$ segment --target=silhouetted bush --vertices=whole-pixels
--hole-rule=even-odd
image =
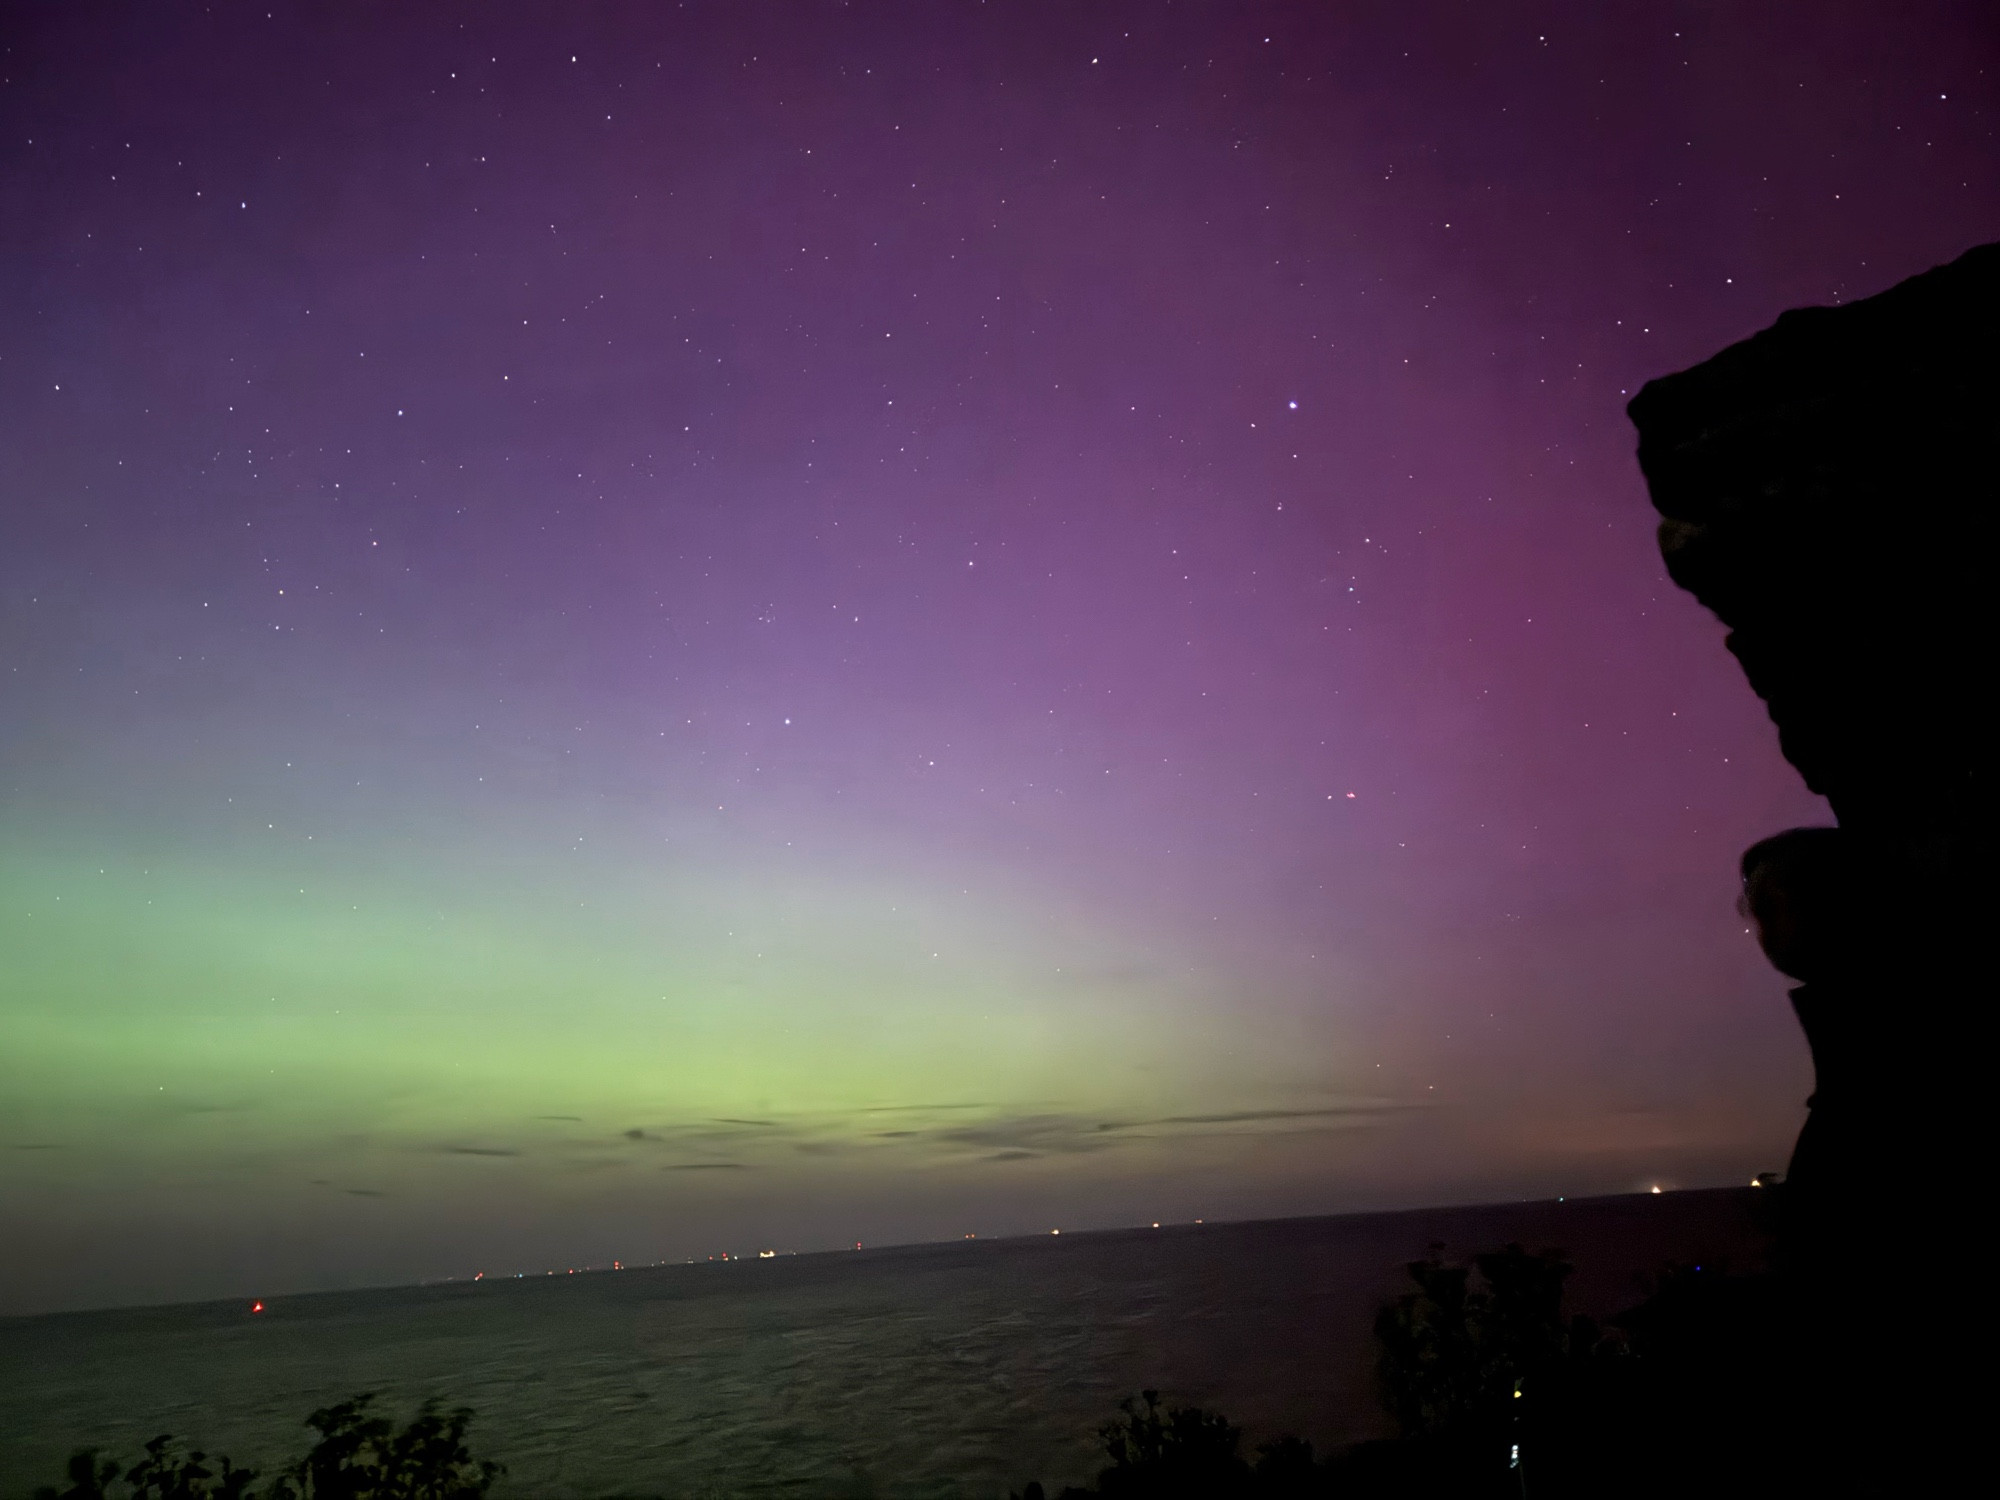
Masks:
[[[1376,1318],[1379,1395],[1401,1436],[1359,1444],[1321,1460],[1296,1436],[1263,1444],[1253,1465],[1240,1455],[1241,1433],[1222,1415],[1193,1408],[1161,1408],[1155,1391],[1122,1404],[1123,1417],[1099,1430],[1111,1463],[1088,1489],[1066,1488],[1057,1499],[1179,1500],[1197,1495],[1222,1500],[1502,1500],[1788,1493],[1798,1448],[1774,1441],[1772,1427],[1785,1421],[1788,1360],[1783,1318],[1769,1276],[1731,1276],[1714,1266],[1667,1266],[1642,1302],[1606,1325],[1564,1314],[1563,1293],[1572,1269],[1560,1252],[1509,1247],[1448,1266],[1436,1253],[1407,1267],[1413,1289],[1385,1305]],[[1014,1500],[1047,1500],[1041,1486],[1032,1484]]]
[[[219,1468],[208,1468],[207,1455],[197,1450],[183,1455],[171,1437],[163,1434],[146,1443],[146,1456],[123,1476],[135,1500],[242,1500],[256,1476],[255,1471],[234,1467],[226,1456],[218,1459]]]
[[[1600,1332],[1587,1318],[1566,1324],[1562,1311],[1563,1286],[1573,1269],[1556,1250],[1533,1255],[1514,1244],[1475,1259],[1482,1285],[1473,1284],[1471,1268],[1446,1266],[1435,1254],[1406,1268],[1417,1289],[1381,1309],[1374,1325],[1380,1349],[1377,1372],[1383,1402],[1405,1437],[1452,1444],[1494,1439],[1518,1421],[1520,1403],[1574,1355],[1587,1357],[1596,1350]]]
[[[1783,1493],[1800,1475],[1801,1447],[1790,1433],[1796,1363],[1776,1284],[1769,1275],[1735,1276],[1716,1266],[1667,1266],[1643,1300],[1602,1327],[1587,1317],[1565,1318],[1561,1294],[1571,1269],[1557,1251],[1531,1255],[1512,1245],[1475,1259],[1473,1269],[1444,1266],[1435,1255],[1408,1268],[1416,1286],[1377,1316],[1380,1392],[1403,1437],[1351,1450],[1334,1463],[1340,1496],[1535,1496],[1542,1500],[1615,1494],[1625,1497]]]
[[[66,1488],[42,1487],[34,1500],[480,1500],[503,1470],[494,1462],[474,1462],[463,1440],[473,1414],[466,1407],[444,1412],[437,1401],[426,1402],[412,1421],[398,1431],[393,1420],[370,1414],[371,1393],[314,1412],[306,1422],[320,1437],[303,1458],[277,1475],[261,1494],[252,1494],[256,1471],[236,1468],[226,1457],[211,1461],[200,1450],[184,1454],[172,1437],[163,1434],[146,1444],[146,1456],[121,1474],[119,1463],[100,1458],[97,1450],[81,1450],[68,1460]]]
[[[1528,1252],[1512,1244],[1475,1258],[1473,1267],[1446,1266],[1435,1254],[1406,1268],[1416,1288],[1382,1309],[1376,1320],[1379,1394],[1405,1440],[1397,1455],[1355,1456],[1357,1467],[1405,1468],[1404,1486],[1472,1494],[1504,1487],[1511,1475],[1515,1491],[1530,1457],[1540,1460],[1556,1435],[1571,1425],[1569,1414],[1623,1349],[1588,1318],[1564,1318],[1563,1289],[1573,1269],[1559,1251]]]
[[[35,1491],[33,1500],[102,1500],[107,1493],[107,1487],[119,1477],[119,1466],[115,1461],[100,1459],[98,1449],[86,1449],[72,1453],[66,1467],[67,1487],[42,1486]]]
[[[172,1436],[162,1434],[146,1443],[144,1457],[121,1474],[118,1462],[100,1458],[97,1449],[73,1453],[66,1466],[67,1488],[43,1487],[35,1491],[35,1500],[106,1500],[122,1494],[133,1500],[247,1500],[256,1471],[236,1468],[226,1457],[215,1460],[219,1467],[210,1468],[208,1456],[200,1451],[183,1453]]]
[[[1239,1454],[1241,1431],[1221,1415],[1195,1407],[1160,1407],[1158,1391],[1148,1390],[1121,1403],[1122,1417],[1098,1429],[1110,1465],[1098,1474],[1094,1488],[1066,1487],[1057,1500],[1102,1496],[1131,1500],[1284,1500],[1322,1493],[1322,1474],[1309,1443],[1289,1436],[1261,1445],[1254,1465]],[[1010,1500],[1047,1500],[1042,1485],[1032,1482]]]
[[[1143,1407],[1129,1398],[1121,1403],[1122,1419],[1104,1425],[1099,1432],[1112,1466],[1099,1473],[1098,1493],[1108,1496],[1219,1496],[1240,1493],[1251,1469],[1238,1454],[1241,1432],[1220,1415],[1192,1407],[1160,1408],[1157,1390],[1142,1391]]]

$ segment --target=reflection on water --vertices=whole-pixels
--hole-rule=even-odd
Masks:
[[[304,1414],[345,1394],[376,1389],[403,1415],[429,1394],[476,1408],[472,1450],[510,1468],[495,1496],[1000,1496],[1029,1476],[1082,1481],[1099,1465],[1094,1429],[1142,1385],[1227,1413],[1255,1440],[1292,1430],[1325,1448],[1382,1431],[1370,1384],[1369,1322],[1377,1302],[1401,1286],[1401,1264],[1437,1240],[1465,1253],[1511,1240],[1566,1246],[1579,1264],[1571,1305],[1604,1311],[1632,1300],[1634,1275],[1670,1258],[1753,1259],[1747,1190],[1254,1224],[1190,1226],[604,1272],[583,1276],[276,1298],[254,1316],[247,1301],[0,1321],[0,1496],[55,1480],[65,1454],[86,1442],[129,1453],[162,1429],[266,1470],[305,1448]]]

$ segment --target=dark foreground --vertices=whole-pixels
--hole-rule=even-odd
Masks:
[[[1753,1268],[1765,1251],[1755,1212],[1764,1195],[1749,1189],[953,1244],[600,1274],[551,1282],[496,1282],[272,1299],[261,1316],[239,1302],[57,1316],[0,1322],[0,1496],[24,1495],[56,1479],[73,1449],[94,1445],[132,1461],[163,1431],[273,1476],[310,1446],[305,1416],[365,1390],[403,1421],[427,1398],[478,1413],[466,1439],[476,1458],[505,1465],[493,1496],[1002,1496],[1037,1478],[1050,1490],[1091,1482],[1108,1461],[1096,1430],[1139,1390],[1160,1390],[1164,1404],[1222,1412],[1242,1430],[1241,1451],[1292,1433],[1326,1455],[1395,1431],[1376,1394],[1374,1321],[1378,1308],[1411,1287],[1404,1266],[1439,1244],[1457,1261],[1509,1243],[1563,1249],[1578,1269],[1567,1286],[1567,1310],[1602,1317],[1635,1304],[1664,1263]]]

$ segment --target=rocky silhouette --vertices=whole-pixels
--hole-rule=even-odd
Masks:
[[[1829,1493],[1913,1493],[1911,1464],[1965,1462],[1973,1418],[1964,1390],[1949,1379],[1950,1343],[1983,1342],[1986,1330],[1928,1312],[1914,1282],[1966,1233],[1988,1158],[1987,942],[1992,834],[1993,535],[2000,414],[2000,245],[1987,245],[1861,302],[1785,312],[1773,326],[1691,369],[1650,382],[1629,405],[1670,575],[1729,626],[1727,645],[1770,710],[1785,756],[1833,807],[1838,829],[1794,830],[1756,844],[1743,858],[1744,902],[1776,967],[1802,981],[1792,998],[1815,1057],[1816,1093],[1783,1190],[1782,1264],[1796,1343],[1798,1465]]]

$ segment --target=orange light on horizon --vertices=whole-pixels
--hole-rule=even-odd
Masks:
[[[261,1314],[264,1310],[264,1305],[261,1300],[255,1300],[250,1311],[254,1314]]]

